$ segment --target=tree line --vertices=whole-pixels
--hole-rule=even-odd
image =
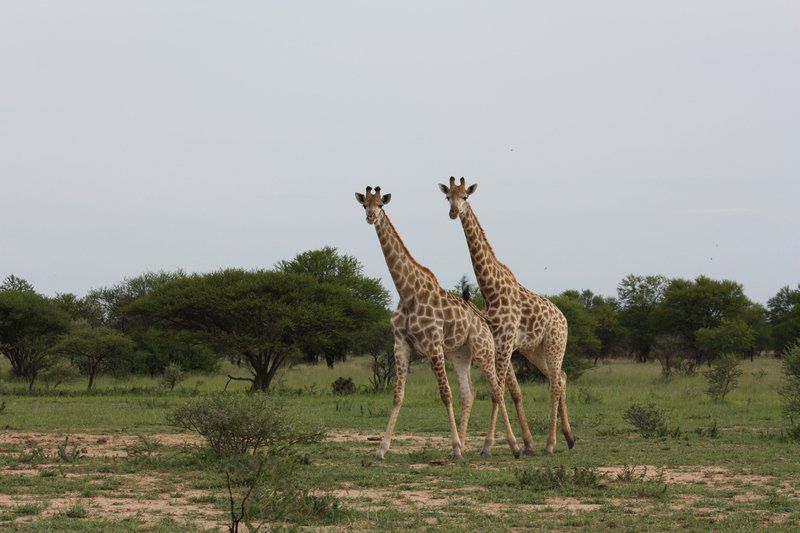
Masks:
[[[40,294],[26,281],[11,274],[0,286],[0,352],[9,360],[12,374],[32,387],[38,378],[55,384],[78,373],[86,377],[89,390],[100,372],[121,376],[133,373],[159,375],[170,365],[188,371],[211,372],[217,370],[223,358],[248,369],[248,377],[232,376],[250,382],[253,389],[268,390],[278,370],[291,361],[324,362],[330,366],[352,354],[371,354],[376,368],[386,370],[380,381],[390,381],[392,337],[389,325],[390,294],[378,279],[365,276],[359,260],[328,247],[302,253],[267,270],[226,269],[206,274],[188,274],[183,271],[148,273],[78,296],[68,293],[49,298]],[[586,365],[611,357],[630,357],[639,362],[659,360],[667,378],[673,366],[711,362],[725,353],[751,357],[769,349],[778,353],[800,336],[800,288],[784,287],[763,306],[748,299],[739,283],[700,276],[692,280],[630,274],[619,283],[616,297],[599,296],[588,290],[570,290],[550,297],[568,318],[570,331],[565,368],[575,378]],[[464,278],[452,291],[483,306],[479,291]],[[527,368],[517,366],[523,378]]]

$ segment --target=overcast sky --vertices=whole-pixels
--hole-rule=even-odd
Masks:
[[[370,275],[380,276],[395,294],[373,229],[352,194],[375,184],[394,196],[387,211],[415,259],[431,268],[447,288],[472,269],[460,223],[447,218],[448,206],[435,184],[456,174],[480,185],[471,202],[498,255],[529,289],[547,294],[583,287],[612,296],[619,280],[628,273],[736,279],[754,300],[765,302],[779,287],[800,282],[800,3],[794,1],[534,2],[311,2],[19,2],[3,2],[0,16],[0,278],[12,273],[30,280],[42,293],[84,292],[148,270],[209,271],[223,267],[266,268],[303,250],[330,244],[361,259]]]

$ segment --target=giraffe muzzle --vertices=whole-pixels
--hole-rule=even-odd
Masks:
[[[449,216],[451,219],[455,219],[457,218],[459,214],[457,211],[451,210],[449,212]]]

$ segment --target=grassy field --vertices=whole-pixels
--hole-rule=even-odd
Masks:
[[[568,451],[560,433],[555,455],[513,458],[499,433],[492,458],[484,459],[478,455],[491,404],[481,393],[474,406],[465,459],[450,462],[446,420],[431,371],[423,364],[413,365],[395,439],[384,463],[370,460],[387,420],[392,395],[360,392],[348,397],[333,396],[329,386],[338,376],[352,377],[361,388],[368,386],[368,361],[357,359],[330,370],[322,366],[292,368],[282,375],[275,392],[298,423],[325,427],[327,440],[306,450],[308,461],[298,472],[302,482],[335,504],[335,509],[273,525],[285,528],[323,526],[339,529],[405,530],[410,529],[460,530],[569,528],[642,530],[691,529],[800,529],[800,444],[786,436],[776,389],[780,378],[780,363],[770,358],[743,363],[741,385],[721,404],[707,398],[703,376],[679,376],[664,384],[657,365],[615,361],[597,366],[569,385],[569,412],[578,444]],[[160,390],[155,379],[102,377],[88,396],[81,381],[48,393],[20,394],[23,386],[5,381],[0,387],[5,408],[0,417],[0,530],[36,530],[159,531],[225,529],[227,520],[225,483],[201,466],[198,437],[169,426],[165,415],[190,397],[223,388],[226,378],[222,375],[190,377],[172,391]],[[643,439],[622,416],[630,404],[653,402],[666,411],[669,435]],[[524,385],[526,408],[537,445],[544,446],[549,399],[544,383]],[[479,392],[487,391],[474,371]],[[244,388],[242,383],[233,382],[228,390]]]

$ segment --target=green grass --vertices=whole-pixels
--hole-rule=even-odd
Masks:
[[[344,512],[302,520],[302,525],[334,525],[341,528],[469,530],[525,528],[550,529],[764,529],[790,530],[800,528],[800,492],[790,490],[800,476],[800,443],[786,436],[777,389],[780,378],[780,362],[768,358],[744,363],[740,386],[721,403],[708,399],[702,375],[661,381],[658,365],[613,361],[590,370],[570,385],[569,414],[578,441],[574,450],[568,450],[560,433],[555,455],[513,459],[499,431],[491,458],[483,459],[478,454],[491,406],[488,400],[475,400],[465,459],[441,464],[448,456],[446,417],[431,370],[423,363],[413,365],[396,431],[397,440],[384,463],[369,458],[377,444],[365,438],[382,434],[393,395],[368,393],[369,368],[365,359],[356,359],[329,369],[324,366],[297,366],[283,373],[273,392],[299,422],[353,435],[345,442],[328,441],[303,450],[309,460],[296,471],[299,481],[321,494],[337,494]],[[0,450],[0,494],[37,500],[25,503],[40,511],[23,516],[43,530],[188,530],[224,523],[226,499],[223,480],[205,467],[202,452],[173,445],[146,445],[158,433],[178,431],[167,424],[166,414],[193,395],[222,389],[228,379],[222,375],[189,377],[170,392],[159,388],[156,379],[138,377],[123,381],[101,376],[92,395],[83,393],[83,383],[69,384],[55,393],[26,393],[21,385],[6,382],[0,426],[12,433],[22,431],[51,433],[62,443],[65,436],[86,433],[128,438],[120,452],[134,452],[135,458],[79,456],[72,462],[60,461],[56,450],[18,442]],[[169,497],[192,509],[188,516],[170,516],[168,510],[149,518],[96,516],[91,499],[101,497],[149,505]],[[654,404],[664,410],[670,434],[643,439],[623,415],[633,403]],[[537,445],[543,449],[550,399],[545,384],[523,385],[526,409]],[[344,398],[332,395],[330,384],[339,377],[352,377],[360,391]],[[24,529],[18,509],[0,506],[0,526]],[[47,506],[46,501],[62,498],[73,500],[74,508]],[[672,481],[669,475],[696,472],[696,479]],[[12,468],[38,468],[38,475],[17,475]],[[414,448],[403,444],[403,438],[412,432],[418,439]],[[86,517],[69,517],[70,509],[83,508]],[[473,371],[478,391],[486,389],[477,371]],[[576,506],[575,511],[558,510],[563,501]],[[608,467],[617,467],[622,475],[604,473]],[[245,385],[233,381],[228,388],[241,389]]]

